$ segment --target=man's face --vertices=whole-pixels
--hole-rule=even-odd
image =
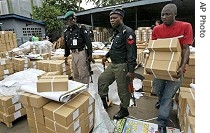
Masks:
[[[70,17],[64,21],[65,24],[71,26],[75,25],[76,23],[76,16],[71,16],[73,17]]]
[[[122,16],[121,16],[118,14],[113,14],[111,15],[110,16],[110,23],[114,29],[114,27],[118,27],[122,22]]]
[[[176,16],[174,12],[172,11],[174,10],[169,9],[171,8],[166,7],[164,8],[163,9],[161,13],[161,19],[164,24],[169,26],[170,25],[175,21],[175,16]]]

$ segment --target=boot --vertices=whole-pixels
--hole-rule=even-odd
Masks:
[[[114,115],[114,119],[118,119],[116,120],[121,119],[125,117],[129,116],[129,113],[127,108],[125,108],[121,107],[119,112]]]
[[[108,106],[107,102],[106,97],[101,97],[101,99],[103,103],[104,109],[107,109],[108,107]]]
[[[158,126],[158,129],[159,133],[167,133],[166,128],[167,127],[164,127]]]

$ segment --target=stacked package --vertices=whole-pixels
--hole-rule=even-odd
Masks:
[[[149,27],[138,27],[136,31],[135,29],[136,39],[136,43],[137,45],[140,44],[144,44],[144,42],[148,42],[151,38],[152,33],[152,29]],[[144,45],[141,46],[145,48],[147,47],[144,47]]]
[[[12,122],[15,120],[26,114],[26,110],[25,109],[22,105],[20,101],[19,103],[20,96],[18,95],[14,96],[0,96],[0,122],[1,122],[5,123],[8,127],[12,127],[12,125],[13,127]]]
[[[30,68],[30,60],[27,58],[12,58],[13,68],[15,72],[17,72],[25,70],[29,68]]]
[[[184,133],[195,133],[195,90],[191,88],[187,87],[180,87],[179,99],[178,106],[178,117],[181,130],[182,131],[184,131]]]
[[[12,63],[11,65],[10,59],[0,59],[0,80],[2,80],[6,78],[8,76],[14,73]]]
[[[62,103],[50,100],[47,99],[40,96],[28,93],[25,93],[21,95],[21,101],[26,109],[27,114],[27,118],[30,130],[30,132],[49,133],[55,133],[59,132],[66,133],[79,133],[77,132],[84,133],[89,133],[93,127],[94,125],[95,112],[94,111],[95,107],[95,103],[93,98],[90,95],[90,94],[84,91],[78,94],[75,94],[71,96],[71,100],[66,103]]]
[[[44,70],[42,71],[50,72],[59,71],[61,75],[70,75],[71,71],[70,70],[70,66],[65,65],[65,64],[64,60],[39,60],[41,61],[37,61],[36,64],[37,69]]]
[[[29,93],[23,93],[20,98],[21,102],[25,108],[26,109],[27,119],[29,127],[31,133],[44,133],[48,132],[46,130],[44,116],[43,110],[43,106],[50,102],[50,100],[45,98],[38,95],[33,94]]]
[[[150,40],[149,42],[148,49],[150,53],[149,54],[149,58],[147,61],[145,69],[148,73],[152,73],[156,78],[175,81],[179,79],[172,77],[177,75],[177,71],[180,65],[181,61],[181,49],[179,41],[177,38],[170,38],[168,39]]]
[[[186,70],[184,74],[183,82],[182,82],[181,86],[186,87],[190,87],[191,82],[192,83],[195,84],[195,54],[191,53],[189,57],[188,65],[187,63],[186,66]]]
[[[37,92],[49,92],[64,91],[68,91],[68,75],[55,75],[49,76],[49,75],[47,76],[42,76],[38,79],[37,84]]]
[[[17,47],[16,34],[11,31],[0,31],[0,52],[10,51],[11,50]]]

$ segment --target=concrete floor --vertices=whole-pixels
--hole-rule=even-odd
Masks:
[[[137,119],[141,119],[146,120],[153,119],[147,122],[156,123],[156,120],[153,118],[157,117],[157,111],[158,111],[154,106],[158,99],[153,97],[151,97],[143,96],[136,100],[137,106],[138,107],[133,107],[129,108],[130,117],[134,117]],[[0,133],[29,133],[29,129],[26,116],[22,117],[13,122],[13,126],[12,128],[8,128],[4,123],[0,123]],[[170,120],[168,126],[172,127],[179,128],[179,123],[177,117],[177,110],[173,110],[171,111]],[[119,106],[115,105],[110,106],[107,111],[111,119],[113,119],[114,114],[119,111]],[[142,69],[141,67],[136,69],[136,73],[143,74],[143,67]]]

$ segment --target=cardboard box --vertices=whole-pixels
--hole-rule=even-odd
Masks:
[[[56,75],[54,76],[42,76],[37,82],[37,92],[50,92],[63,91],[67,91],[68,89],[68,75]]]
[[[50,102],[50,103],[46,105],[43,107],[44,111],[44,116],[51,119],[64,126],[68,126],[71,122],[72,123],[77,117],[78,119],[79,113],[78,109],[74,108],[69,108],[71,107],[64,105],[66,104],[62,104],[55,102]]]
[[[168,61],[172,60],[173,61],[181,62],[181,52],[150,52],[149,55],[149,59],[152,60],[157,60]]]
[[[148,60],[146,66],[145,65],[145,70],[150,73],[154,73],[154,77],[155,76],[161,75],[167,77],[172,77],[173,75],[177,75],[177,71],[179,67],[179,63],[177,62],[162,61],[152,60]]]
[[[74,132],[82,126],[84,122],[84,114],[82,114],[77,118],[79,119],[77,119],[71,123],[67,126],[64,126],[57,123],[57,121],[52,120],[49,118],[45,117],[45,119],[46,127],[56,132],[69,133]]]
[[[195,54],[190,54],[189,57],[188,65],[189,65],[192,66],[190,65],[195,66]]]
[[[38,132],[35,133],[39,132],[37,133],[43,133],[41,132],[45,133],[46,132],[46,128],[45,125],[31,119],[27,118],[28,123],[30,131],[31,131],[31,128],[33,132],[34,130]]]
[[[0,96],[0,103],[2,106],[7,107],[11,106],[16,103],[19,102],[20,98],[20,95],[17,95],[13,96]]]
[[[163,52],[181,52],[181,47],[178,39],[176,38],[168,38],[170,39],[165,39],[153,40],[149,40],[148,49],[150,52],[154,51],[158,52],[156,51]]]
[[[30,95],[29,98],[30,104],[32,107],[39,108],[43,107],[45,105],[51,101],[51,100],[38,95],[32,94],[34,95]]]
[[[8,115],[14,114],[14,113],[24,107],[22,105],[21,103],[16,103],[11,106],[9,107],[0,106],[0,111],[3,112]]]
[[[187,118],[185,129],[184,127],[184,132],[187,133],[195,133],[195,117],[190,116],[187,116],[186,120]]]
[[[44,118],[44,116],[39,114],[34,113],[36,112],[31,111],[27,111],[27,110],[26,108],[27,118],[28,118],[41,124],[45,125]]]
[[[18,118],[22,116],[26,115],[26,111],[25,108],[20,109],[19,111],[17,111],[14,113],[10,115],[4,114],[3,117],[4,122],[8,122],[8,123],[12,122]]]

